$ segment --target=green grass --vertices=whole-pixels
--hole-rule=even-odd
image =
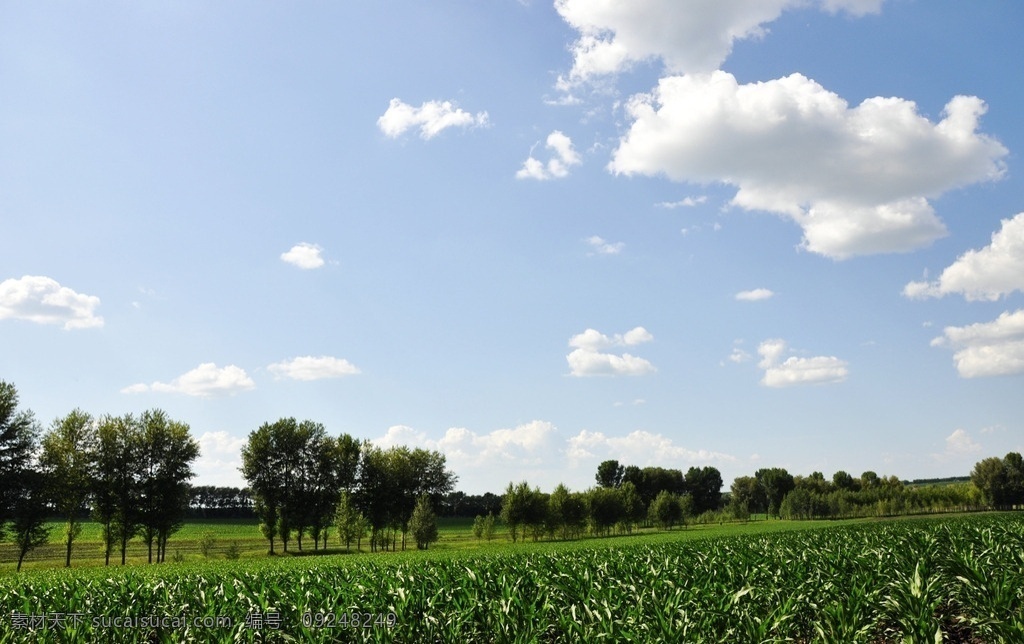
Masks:
[[[585,547],[614,547],[642,542],[653,543],[701,538],[796,531],[873,521],[869,519],[811,521],[762,520],[742,523],[702,524],[676,528],[670,531],[651,528],[634,530],[634,534],[599,538],[591,537],[573,541],[525,540],[513,546],[519,551],[555,551]],[[260,533],[257,521],[252,519],[209,519],[188,521],[168,542],[167,563],[224,559],[229,549],[236,545],[242,558],[261,558],[267,554],[269,543]],[[429,552],[442,556],[453,553],[475,554],[496,552],[512,546],[501,524],[492,540],[478,539],[472,535],[472,518],[440,518],[439,523],[439,541],[431,545]],[[72,568],[104,566],[101,523],[83,522],[81,534],[73,541]],[[51,529],[50,542],[29,553],[23,565],[24,571],[63,567],[65,558],[64,522],[53,521],[48,524]],[[295,538],[290,542],[289,555],[353,554],[357,550],[354,542],[347,552],[332,529],[326,550],[314,551],[312,540],[305,537],[301,553]],[[0,542],[0,575],[15,569],[18,554],[12,542]],[[147,565],[148,551],[140,537],[128,543],[127,562],[131,565]],[[214,534],[214,543],[208,557],[202,556],[200,543],[206,533]],[[111,554],[111,565],[120,565],[120,553],[116,545]],[[364,538],[360,552],[369,553],[369,542]],[[277,540],[274,548],[283,555],[281,541]],[[415,550],[415,546],[410,537],[406,548]]]

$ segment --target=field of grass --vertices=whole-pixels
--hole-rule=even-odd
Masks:
[[[191,520],[170,538],[167,561],[179,563],[225,558],[230,548],[236,547],[240,558],[261,558],[267,554],[269,543],[260,533],[256,520],[234,519]],[[824,524],[839,525],[844,521],[825,522],[773,520],[689,526],[666,532],[656,529],[638,529],[631,535],[568,542],[528,541],[516,546],[519,550],[577,548],[582,544],[595,543],[603,546],[633,543],[640,538],[654,541],[810,529]],[[430,546],[430,552],[492,552],[508,540],[501,525],[492,540],[478,539],[472,535],[472,519],[458,518],[442,518],[438,520],[440,541]],[[103,566],[104,561],[101,524],[86,521],[79,536],[73,542],[72,568]],[[50,542],[31,552],[23,564],[23,570],[37,570],[64,566],[65,544],[62,537],[64,526],[62,522],[50,522]],[[130,565],[145,565],[149,559],[145,543],[138,537],[128,543],[127,560]],[[0,542],[0,574],[16,569],[17,550],[10,541]],[[333,554],[349,554],[356,551],[357,545],[352,543],[348,552],[332,530],[325,553]],[[206,533],[215,536],[207,557],[201,553],[201,543]],[[313,541],[307,537],[303,541],[302,555],[322,553],[313,552]],[[120,553],[116,546],[111,553],[111,565],[120,565]],[[293,556],[300,554],[296,540],[291,540],[289,554]],[[369,552],[369,542],[365,538],[361,545],[361,552]],[[279,539],[274,546],[281,555],[282,545]],[[407,548],[416,549],[410,535]],[[845,523],[864,521],[856,518]]]
[[[291,641],[469,641],[473,642],[666,641],[934,642],[937,635],[953,642],[1024,642],[1024,515],[992,514],[937,519],[789,525],[776,521],[583,541],[512,544],[501,540],[476,548],[447,548],[356,556],[248,558],[237,561],[199,561],[153,566],[40,570],[0,576],[0,641]],[[133,625],[114,620],[135,617]]]

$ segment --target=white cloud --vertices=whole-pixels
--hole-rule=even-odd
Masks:
[[[657,371],[648,360],[625,353],[618,355],[600,351],[613,347],[633,346],[652,341],[654,337],[645,328],[638,326],[625,333],[608,336],[589,328],[571,338],[568,346],[575,348],[566,358],[570,366],[570,374],[575,376],[622,375],[641,375]]]
[[[590,237],[584,241],[593,248],[594,252],[589,254],[608,255],[615,255],[620,254],[625,245],[623,242],[619,242],[611,243],[600,237],[595,235]]]
[[[808,0],[695,0],[681,2],[677,0],[555,0],[555,8],[564,20],[580,33],[580,37],[572,46],[574,62],[568,78],[560,78],[558,85],[563,90],[600,76],[618,73],[637,63],[660,60],[668,71],[674,73],[708,72],[718,68],[730,53],[735,41],[763,37],[766,32],[764,25],[773,21],[786,9],[805,6]],[[842,10],[854,15],[877,12],[883,0],[822,0],[814,3],[831,12]]]
[[[661,434],[657,434],[642,430],[638,430],[622,437],[608,436],[601,432],[582,430],[575,436],[570,437],[567,442],[567,455],[570,465],[574,466],[583,461],[594,461],[612,458],[627,463],[643,467],[657,465],[677,467],[684,464],[735,462],[735,457],[728,454],[702,449],[695,450],[675,444],[674,440]]]
[[[728,359],[730,361],[737,364],[743,363],[751,360],[752,356],[744,350],[738,347],[734,347]]]
[[[323,266],[325,262],[322,256],[322,248],[314,244],[303,242],[294,246],[279,256],[282,260],[299,268],[306,270],[315,269]]]
[[[255,384],[242,368],[232,365],[218,369],[215,363],[203,363],[196,368],[176,378],[169,383],[155,382],[149,385],[139,383],[123,388],[120,393],[133,394],[148,392],[177,393],[199,397],[209,397],[219,395],[231,395],[241,391],[253,389]]]
[[[937,462],[942,463],[973,458],[983,450],[982,446],[973,439],[969,432],[959,427],[944,439],[945,447],[943,451],[938,453],[932,453],[932,458]]]
[[[625,375],[642,375],[656,371],[655,367],[647,360],[625,353],[621,355],[602,353],[584,349],[576,349],[566,357],[570,367],[571,376]]]
[[[487,467],[512,464],[534,464],[552,451],[551,439],[558,431],[549,421],[535,420],[510,428],[497,429],[485,434],[480,434],[466,428],[456,427],[449,428],[439,440],[428,439],[426,433],[404,425],[391,426],[383,436],[372,441],[377,446],[383,448],[405,445],[440,451],[454,463],[471,467]]]
[[[488,125],[489,117],[486,111],[473,114],[463,110],[450,101],[427,101],[417,107],[407,104],[397,98],[392,98],[387,110],[377,121],[378,128],[389,138],[397,138],[409,130],[419,127],[421,139],[429,140],[448,128],[455,127],[478,127]]]
[[[582,163],[581,157],[574,149],[571,139],[560,131],[555,130],[546,138],[546,148],[553,153],[546,164],[531,156],[524,162],[523,166],[516,174],[516,179],[527,179],[546,180],[566,177],[569,173],[569,168]]]
[[[360,370],[345,359],[327,356],[314,357],[310,356],[302,356],[270,365],[267,369],[276,376],[304,381],[308,381],[359,374]]]
[[[936,338],[931,342],[932,346],[949,346],[955,350],[954,361],[960,377],[969,378],[1019,374],[1024,372],[1024,308],[1013,313],[1004,312],[995,321],[984,323],[977,323],[962,327],[949,326],[944,329],[944,335]]]
[[[774,296],[774,292],[765,288],[759,288],[751,290],[743,291],[736,293],[735,299],[739,301],[757,301],[769,299]]]
[[[531,484],[552,487],[558,482],[550,479],[562,470],[563,443],[557,440],[557,428],[548,421],[534,420],[509,428],[503,428],[484,433],[479,433],[463,427],[452,427],[438,440],[428,438],[426,433],[404,425],[390,426],[385,435],[371,442],[382,448],[403,445],[438,451],[445,455],[449,467],[459,475],[459,488],[479,493],[496,490],[482,488],[494,485],[494,480],[504,476],[517,480],[528,479]]]
[[[990,245],[978,250],[969,250],[943,271],[938,280],[933,282],[912,282],[907,284],[903,291],[904,296],[911,298],[938,297],[953,293],[960,293],[968,300],[983,300],[994,301],[1015,291],[1024,291],[1024,213],[1019,213],[1011,219],[1002,220],[1001,229],[992,235]]]
[[[686,197],[681,200],[673,202],[659,202],[654,205],[662,208],[673,209],[683,207],[690,208],[707,202],[707,197],[702,195],[698,197]]]
[[[57,281],[49,277],[26,275],[19,279],[10,278],[0,283],[0,319],[19,319],[41,324],[61,324],[65,330],[100,327],[104,324],[103,318],[94,313],[101,303],[98,297],[78,293],[71,289],[60,285]]]
[[[583,333],[573,336],[569,342],[569,346],[590,350],[595,350],[618,346],[633,346],[654,340],[653,335],[642,326],[638,326],[623,334],[616,334],[612,336],[605,335],[594,329],[588,328]]]
[[[223,430],[213,432],[206,432],[196,438],[200,448],[200,453],[193,468],[196,474],[196,480],[204,485],[233,486],[244,486],[245,484],[238,470],[241,465],[241,450],[247,442],[245,439],[232,436]]]
[[[665,175],[671,180],[701,183],[719,182],[738,187],[731,204],[739,207],[775,212],[790,218],[804,229],[803,248],[836,259],[873,253],[909,251],[927,245],[947,232],[927,200],[955,187],[1002,178],[1007,150],[997,141],[976,131],[986,105],[976,97],[956,96],[946,105],[943,121],[933,123],[919,113],[914,102],[897,98],[870,98],[852,109],[843,99],[800,74],[764,82],[740,85],[730,73],[720,72],[662,78],[654,92],[633,97],[626,108],[633,122],[614,153],[608,169],[617,174]]]
[[[762,358],[758,366],[766,372],[760,382],[765,386],[777,388],[805,384],[815,384],[843,382],[848,374],[848,363],[833,356],[822,356],[807,358],[793,356],[782,360],[787,351],[787,343],[780,339],[764,340],[758,347],[758,353]]]

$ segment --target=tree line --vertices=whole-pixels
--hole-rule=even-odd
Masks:
[[[278,540],[286,553],[293,536],[301,552],[303,534],[313,538],[315,551],[326,545],[330,528],[336,527],[342,540],[348,542],[369,532],[371,549],[396,550],[400,534],[402,550],[406,549],[407,537],[411,531],[418,547],[425,547],[437,538],[434,511],[444,496],[452,492],[457,478],[447,467],[444,455],[438,452],[399,446],[384,449],[346,434],[335,437],[328,436],[323,425],[312,421],[283,418],[271,423],[266,423],[250,434],[242,452],[242,473],[248,483],[262,533],[269,542],[269,553],[274,554]]]
[[[148,410],[139,415],[106,415],[96,418],[79,409],[57,419],[44,431],[30,411],[18,409],[18,392],[12,384],[0,380],[0,539],[8,527],[19,552],[18,571],[28,552],[48,541],[50,529],[44,524],[51,515],[58,514],[64,523],[65,566],[70,566],[73,544],[88,513],[102,525],[105,559],[108,566],[112,550],[119,545],[122,565],[126,561],[127,542],[138,535],[147,544],[149,562],[164,562],[169,538],[183,525],[190,496],[189,480],[194,476],[191,465],[199,454],[199,444],[191,437],[189,425],[172,419],[160,409]]]

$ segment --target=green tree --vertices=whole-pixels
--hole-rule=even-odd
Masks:
[[[92,416],[76,408],[64,417],[56,419],[42,438],[41,445],[40,466],[46,477],[48,492],[56,510],[64,520],[65,556],[65,567],[70,567],[73,542],[81,532],[81,515],[89,495],[91,483],[94,476],[97,442],[96,425]]]
[[[139,422],[132,414],[121,416],[104,416],[98,424],[97,433],[98,444],[95,475],[93,482],[94,502],[94,511],[98,520],[102,523],[105,548],[105,563],[109,565],[109,554],[114,543],[119,544],[122,566],[126,563],[127,544],[138,532],[142,523],[142,493],[140,483],[143,476],[142,435]]]
[[[1006,477],[1006,486],[1007,502],[1011,507],[1024,505],[1024,459],[1020,453],[1014,452],[1010,452],[1003,458],[1003,465]]]
[[[721,501],[721,489],[723,482],[719,469],[709,466],[699,468],[691,466],[685,475],[685,490],[693,500],[694,514],[700,514],[707,511],[718,509]]]
[[[158,563],[165,561],[167,543],[171,535],[179,530],[184,523],[190,496],[189,481],[195,476],[191,465],[199,455],[199,444],[192,438],[187,424],[170,419],[164,411],[156,409],[144,412],[139,418],[139,455],[141,468],[140,491],[140,520],[147,545],[149,563],[153,562],[153,544],[155,539]]]
[[[872,489],[879,486],[881,482],[877,474],[873,471],[864,471],[860,478],[860,487],[864,489]]]
[[[767,511],[769,515],[778,515],[783,500],[786,494],[793,490],[795,485],[793,477],[783,468],[763,468],[755,471],[755,478],[763,491],[768,504]]]
[[[730,504],[733,514],[736,518],[748,518],[750,513],[756,513],[767,512],[768,502],[763,488],[755,477],[741,476],[734,479],[730,489]]]
[[[248,483],[254,500],[254,510],[260,522],[261,533],[269,540],[269,554],[275,554],[275,540],[279,535],[279,530],[285,498],[284,468],[286,463],[280,439],[281,427],[294,422],[294,419],[282,419],[274,423],[265,423],[249,435],[248,440],[241,453],[242,461],[241,473]]]
[[[599,486],[606,487],[616,488],[621,485],[624,473],[624,466],[620,464],[617,460],[606,460],[598,465],[596,476],[596,480]]]
[[[623,504],[623,522],[628,532],[632,532],[632,529],[646,518],[647,511],[639,494],[635,486],[632,482],[624,482],[619,489]]]
[[[436,516],[432,509],[429,496],[425,494],[419,497],[409,521],[409,528],[412,533],[418,549],[428,549],[430,543],[438,541],[438,530]]]
[[[525,480],[515,485],[510,482],[503,496],[500,517],[508,529],[513,543],[517,541],[520,527],[526,523],[532,498],[532,491]]]
[[[596,487],[588,491],[587,496],[589,517],[594,535],[608,535],[614,525],[621,521],[625,515],[625,508],[620,490],[613,488]]]
[[[855,480],[850,474],[840,469],[839,471],[835,472],[832,479],[833,486],[839,490],[846,490],[853,491],[855,488]]]
[[[31,468],[33,453],[35,449],[39,429],[31,411],[18,411],[19,396],[13,384],[0,380],[0,538],[2,538],[4,525],[13,515],[15,502],[18,497],[19,482]]]
[[[651,519],[665,529],[671,529],[675,524],[680,522],[683,518],[683,508],[679,496],[666,490],[661,490],[650,506],[649,510]]]
[[[41,472],[33,470],[25,471],[16,488],[11,529],[18,552],[17,572],[21,569],[24,558],[31,551],[47,542],[50,530],[46,525],[48,512],[45,475]]]
[[[1008,505],[1009,491],[1007,474],[1003,460],[996,457],[988,457],[977,463],[971,473],[971,481],[982,493],[986,503],[991,507],[1002,508]]]
[[[345,544],[346,550],[349,550],[351,541],[361,537],[361,533],[365,531],[365,520],[353,501],[352,494],[347,490],[343,490],[340,494],[335,514],[335,522],[340,540]]]

